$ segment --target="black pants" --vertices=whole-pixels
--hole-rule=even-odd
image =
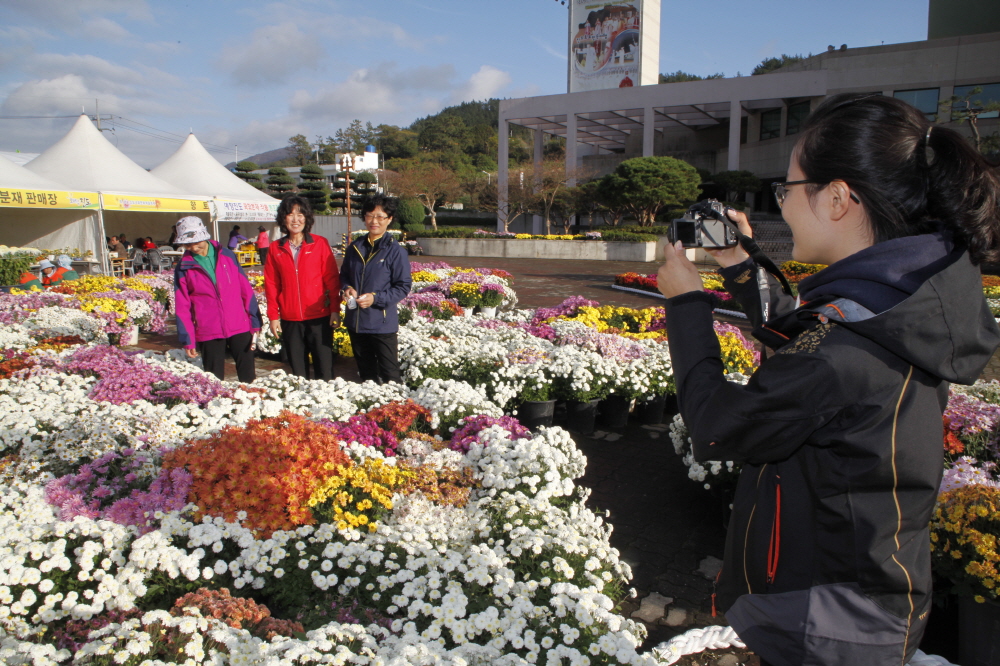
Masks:
[[[333,371],[333,333],[328,316],[304,321],[291,321],[281,320],[282,334],[282,343],[286,351],[292,374],[301,377],[310,377],[307,373],[309,355],[312,355],[314,379],[332,380],[334,376]]]
[[[266,263],[266,259],[268,252],[269,248],[258,248],[257,251],[259,257],[260,263],[262,266]]]
[[[397,333],[385,334],[361,334],[348,331],[354,355],[357,365],[361,381],[371,380],[381,384],[391,381],[402,383],[398,355]]]
[[[252,382],[255,378],[254,352],[250,348],[252,341],[252,335],[250,331],[226,338],[220,338],[197,343],[202,358],[205,371],[212,373],[221,380],[224,379],[224,372],[227,348],[232,356],[235,363],[239,381],[244,382]]]

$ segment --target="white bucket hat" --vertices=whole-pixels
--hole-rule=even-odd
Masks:
[[[52,262],[47,259],[44,259],[39,262],[39,266],[41,270],[43,270],[56,267]]]
[[[178,244],[187,244],[196,243],[202,241],[208,241],[211,237],[201,219],[195,216],[187,216],[182,218],[178,221],[176,226],[177,234],[175,241]]]

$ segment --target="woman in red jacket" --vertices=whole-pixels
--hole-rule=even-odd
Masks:
[[[276,220],[285,236],[271,245],[264,268],[267,313],[272,334],[281,339],[294,375],[307,377],[308,357],[312,355],[316,379],[333,379],[333,327],[339,325],[340,299],[339,273],[327,238],[309,233],[315,223],[308,199],[294,195],[285,198],[279,206]]]

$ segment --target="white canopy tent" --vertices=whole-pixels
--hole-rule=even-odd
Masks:
[[[221,241],[219,223],[253,223],[253,229],[242,228],[243,235],[252,239],[257,225],[264,225],[269,232],[274,226],[278,200],[250,185],[232,173],[212,157],[192,132],[174,154],[152,170],[151,174],[186,192],[213,197],[215,210],[213,217],[215,238]]]
[[[158,240],[166,240],[170,225],[182,216],[196,214],[208,222],[212,219],[209,197],[192,194],[176,187],[151,174],[130,159],[109,142],[86,115],[81,116],[66,135],[25,166],[30,171],[74,189],[98,192],[100,196],[99,220],[102,238],[109,227],[115,233],[126,233],[127,237],[150,236]],[[101,256],[107,255],[101,238]]]
[[[46,249],[90,250],[98,259],[104,244],[98,214],[99,197],[97,193],[72,191],[62,184],[33,172],[0,156],[0,243],[13,246],[31,246]]]

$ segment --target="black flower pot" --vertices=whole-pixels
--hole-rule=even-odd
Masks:
[[[977,603],[971,596],[959,596],[959,662],[964,666],[994,666],[1000,662],[1000,643],[997,639],[1000,634],[1000,604],[988,598],[984,603]]]
[[[612,394],[600,402],[599,409],[601,421],[605,426],[618,429],[623,428],[627,425],[631,403],[631,399],[621,395],[616,394]]]
[[[652,396],[647,396],[646,400],[636,403],[636,414],[639,420],[642,425],[656,425],[662,423],[664,419],[664,414],[668,399],[668,395],[654,395]]]
[[[596,400],[585,401],[567,400],[566,405],[566,425],[567,429],[584,435],[588,435],[594,433],[598,403],[601,401]]]
[[[549,400],[545,401],[525,401],[517,408],[517,419],[524,426],[534,430],[541,426],[551,426],[555,409],[556,400]]]

